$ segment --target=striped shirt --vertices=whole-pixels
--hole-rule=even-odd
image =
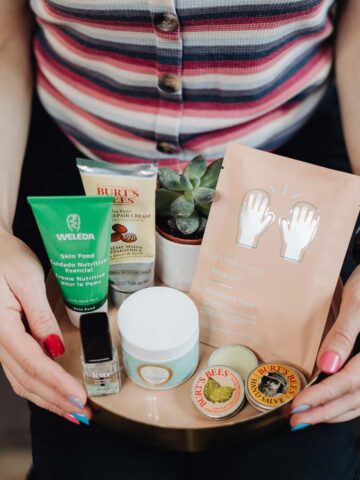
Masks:
[[[228,142],[233,141],[270,151],[286,142],[306,121],[319,103],[327,87],[332,64],[333,0],[30,0],[39,28],[34,45],[38,66],[37,87],[43,105],[77,147],[87,156],[113,162],[129,162],[159,159],[163,164],[176,165],[180,161],[187,161],[200,151],[210,160],[222,156]]]

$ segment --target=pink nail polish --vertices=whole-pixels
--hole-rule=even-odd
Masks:
[[[77,425],[80,425],[80,421],[70,414],[66,414],[65,413],[64,418],[73,423]]]
[[[336,373],[339,369],[341,365],[341,359],[340,355],[334,352],[328,351],[329,352],[324,352],[320,358],[319,363],[320,369],[324,372],[330,374]]]

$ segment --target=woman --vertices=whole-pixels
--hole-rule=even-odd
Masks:
[[[331,0],[246,1],[242,0],[145,0],[101,2],[97,0],[31,0],[31,6],[39,24],[34,47],[38,67],[37,90],[47,113],[36,102],[14,230],[42,255],[24,199],[25,194],[68,194],[81,192],[73,161],[79,150],[83,155],[121,162],[157,159],[173,167],[202,151],[210,160],[223,154],[226,143],[231,140],[335,168],[349,170],[337,120],[337,108],[335,92],[328,89],[331,76],[335,11]],[[2,173],[0,180],[0,360],[14,391],[31,402],[34,467],[32,478],[47,479],[137,478],[182,478],[203,475],[226,478],[259,478],[271,458],[280,458],[273,471],[275,478],[310,479],[359,478],[350,425],[344,422],[360,415],[360,357],[356,355],[346,363],[360,328],[360,271],[357,267],[346,284],[340,314],[319,352],[318,366],[331,376],[300,394],[293,403],[290,424],[295,433],[288,431],[266,436],[239,449],[220,451],[213,456],[169,453],[134,446],[126,439],[92,425],[85,431],[92,416],[83,387],[51,360],[63,354],[65,346],[57,323],[46,300],[42,267],[33,252],[11,232],[29,124],[33,80],[31,58],[31,17],[25,0],[3,0],[0,16],[0,103],[0,136]],[[360,147],[358,136],[360,105],[357,100],[360,70],[358,61],[360,6],[356,0],[348,0],[343,6],[336,41],[336,75],[346,144],[353,172],[360,174]],[[27,317],[28,333],[21,319],[22,312]]]

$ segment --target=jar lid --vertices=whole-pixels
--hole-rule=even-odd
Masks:
[[[259,363],[255,353],[246,346],[238,344],[229,344],[218,348],[212,352],[208,360],[208,366],[217,365],[225,365],[233,369],[239,373],[244,382],[248,375]]]
[[[191,398],[196,408],[205,416],[215,419],[220,419],[229,417],[235,414],[240,409],[244,402],[245,395],[243,382],[239,374],[234,370],[228,367],[219,365],[208,367],[200,371],[194,378],[191,389]]]
[[[285,364],[273,362],[271,363],[264,363],[252,370],[248,376],[245,386],[246,396],[249,402],[257,409],[263,411],[271,410],[285,404],[293,399],[300,391],[302,387],[302,382],[298,370]]]
[[[135,292],[123,302],[118,312],[118,327],[120,332],[122,347],[127,353],[138,359],[148,362],[163,362],[178,358],[188,352],[198,340],[199,330],[198,311],[193,301],[185,294],[177,290],[166,287],[150,287]]]

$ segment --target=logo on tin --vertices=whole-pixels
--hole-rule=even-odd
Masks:
[[[275,372],[270,372],[262,377],[258,386],[259,391],[265,395],[271,397],[282,395],[287,393],[289,388],[289,383],[287,379],[283,376]]]
[[[239,375],[234,371],[226,367],[214,366],[203,370],[194,378],[192,386],[192,401],[202,414],[214,418],[224,418],[234,414],[242,405],[244,398],[244,389],[242,381]]]
[[[262,364],[251,372],[247,380],[247,392],[249,396],[249,400],[255,403],[260,407],[271,409],[281,405],[289,401],[297,395],[301,388],[301,381],[298,373],[288,366],[274,363],[275,364]]]
[[[235,389],[229,386],[221,386],[221,384],[212,378],[208,378],[207,382],[205,385],[203,392],[204,395],[207,400],[213,403],[222,403],[226,402],[231,399],[231,398]]]

